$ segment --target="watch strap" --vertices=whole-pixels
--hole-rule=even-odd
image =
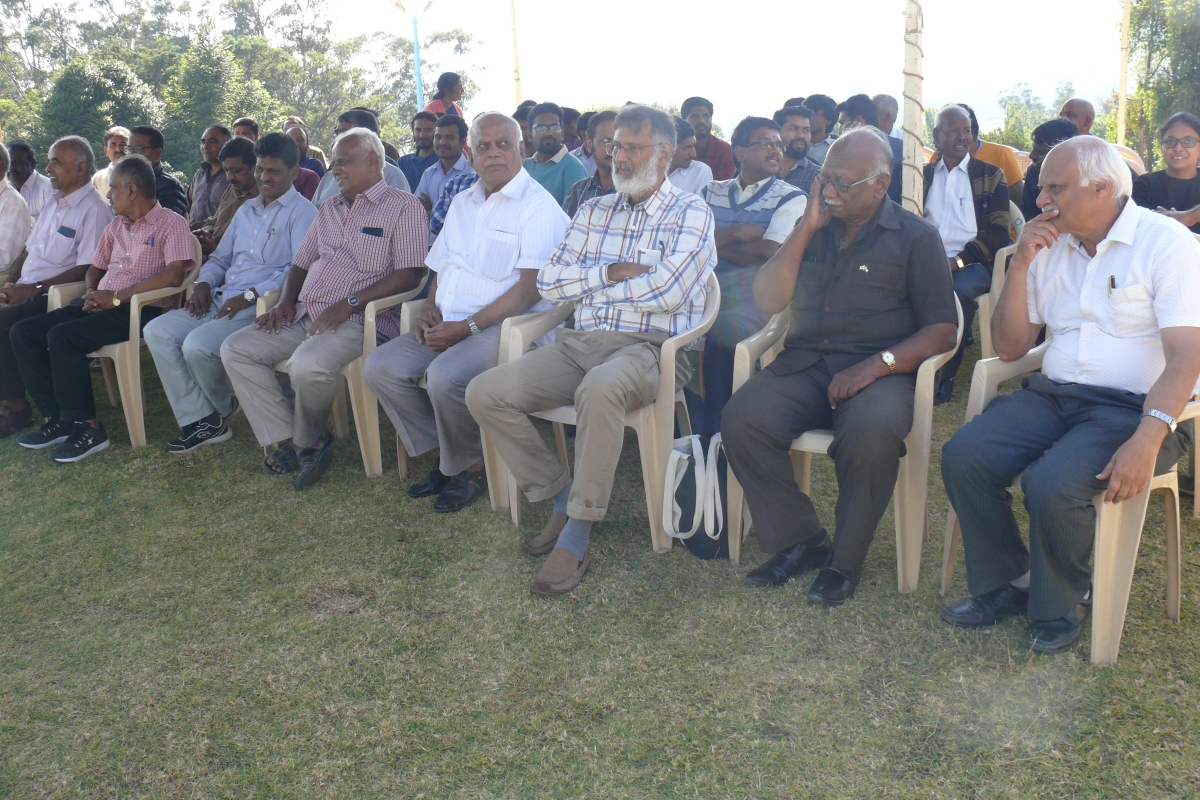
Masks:
[[[1176,420],[1169,415],[1156,409],[1148,409],[1143,412],[1143,416],[1150,416],[1163,422],[1167,425],[1171,432],[1174,432],[1176,428]]]
[[[477,325],[472,316],[471,316],[466,319],[470,331],[469,335],[473,336],[478,334],[481,332],[479,327]]]

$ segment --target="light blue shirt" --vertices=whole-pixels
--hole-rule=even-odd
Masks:
[[[448,181],[461,175],[474,171],[465,155],[462,154],[449,172],[444,172],[440,160],[434,163],[425,170],[415,193],[419,197],[424,196],[432,206],[437,204]]]
[[[261,295],[280,287],[291,264],[294,252],[298,249],[317,214],[317,208],[293,188],[264,209],[261,195],[247,202],[239,208],[216,249],[202,267],[196,282],[206,282],[212,287],[214,296],[219,292],[226,298],[253,288]]]
[[[327,199],[339,193],[339,188],[333,175],[331,162],[329,168],[323,176],[313,197],[312,202],[318,207]],[[382,170],[384,181],[389,185],[411,194],[412,190],[404,174],[398,167],[385,163]]]

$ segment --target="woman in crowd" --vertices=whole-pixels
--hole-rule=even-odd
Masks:
[[[1132,198],[1139,206],[1154,209],[1181,222],[1194,233],[1200,233],[1200,179],[1196,165],[1200,157],[1200,118],[1186,111],[1171,116],[1159,130],[1159,139],[1166,169],[1142,175],[1134,181]]]

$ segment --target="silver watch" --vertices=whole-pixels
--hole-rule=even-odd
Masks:
[[[1143,411],[1143,416],[1150,416],[1164,422],[1172,433],[1176,430],[1177,424],[1175,419],[1167,414],[1156,409],[1151,409]]]
[[[466,319],[470,332],[469,335],[472,336],[479,334],[481,332],[480,329],[475,322],[472,315]]]
[[[248,303],[253,304],[257,301],[258,297],[256,291],[252,288],[246,290],[243,294],[244,300]]]
[[[356,309],[359,307],[360,302],[356,295],[352,295],[347,298],[347,302],[351,308]]]

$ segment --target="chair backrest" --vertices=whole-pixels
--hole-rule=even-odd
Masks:
[[[1010,200],[1010,210],[1011,228],[1010,233],[1012,237],[1012,242],[1015,243],[1019,240],[1024,225],[1026,221],[1020,208],[1014,201]]]

